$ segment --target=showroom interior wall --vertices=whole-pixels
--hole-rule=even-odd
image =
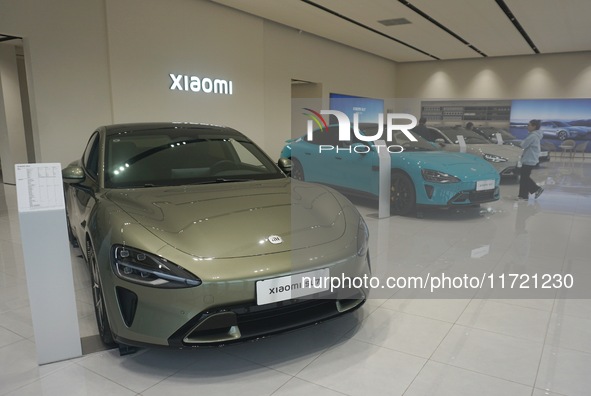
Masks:
[[[445,99],[526,99],[561,98],[589,98],[591,94],[591,52],[580,52],[576,53],[549,54],[492,58],[485,58],[428,62],[416,62],[399,64],[396,82],[396,94],[400,98]]]
[[[591,78],[590,53],[582,53],[465,60],[423,62],[399,64],[204,0],[88,0],[84,2],[73,0],[24,0],[18,1],[0,0],[0,31],[23,38],[37,162],[69,163],[81,151],[95,126],[116,122],[168,120],[220,123],[240,129],[257,141],[274,157],[291,133],[291,78],[321,83],[325,101],[331,92],[361,96],[389,98],[412,98],[400,101],[394,106],[386,102],[386,110],[420,114],[420,99],[488,99],[589,97]],[[171,90],[170,73],[233,81],[233,95]]]
[[[0,0],[0,29],[2,33],[22,37],[24,50],[36,158],[37,162],[57,162],[67,164],[82,150],[94,126],[112,122],[108,60],[104,4],[104,0],[87,0],[83,2],[71,0],[54,0],[50,2],[38,0],[24,0],[18,1]],[[8,179],[3,182],[14,182]]]
[[[107,19],[114,116],[115,122],[146,120],[177,120],[220,124],[233,127],[245,133],[262,146],[276,160],[285,140],[291,136],[291,79],[296,78],[322,83],[327,97],[329,92],[335,92],[393,97],[395,65],[390,61],[216,4],[205,1],[177,0],[164,2],[157,0],[107,0]],[[169,73],[232,81],[233,95],[174,90],[169,90],[172,82]]]
[[[0,46],[0,159],[4,165],[2,168],[2,180],[14,180],[15,176],[14,167],[5,165],[7,164],[27,162],[27,157],[25,139],[24,123],[21,108],[21,101],[16,54],[16,50],[14,46]]]
[[[329,92],[392,97],[395,64],[381,58],[273,23],[205,0],[90,0],[83,3],[73,0],[56,0],[49,3],[40,0],[0,1],[0,24],[2,33],[23,37],[36,148],[35,153],[38,162],[59,162],[65,165],[81,152],[93,128],[102,124],[136,121],[173,120],[222,124],[234,127],[248,134],[275,158],[290,133],[291,101],[291,78],[307,78],[322,82]],[[170,73],[233,81],[233,95],[171,90]]]

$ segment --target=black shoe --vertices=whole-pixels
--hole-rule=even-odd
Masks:
[[[539,198],[539,197],[543,192],[544,190],[541,186],[535,193],[534,198],[535,196],[535,199]]]

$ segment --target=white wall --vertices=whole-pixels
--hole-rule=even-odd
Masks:
[[[15,183],[15,176],[14,163],[27,163],[27,157],[25,141],[25,135],[17,68],[16,52],[14,46],[6,45],[0,45],[0,159],[2,163],[2,178],[4,183]]]
[[[411,63],[399,64],[204,0],[51,0],[0,0],[2,33],[23,37],[33,120],[36,159],[40,162],[60,162],[65,165],[79,155],[95,126],[116,122],[165,120],[207,122],[232,126],[253,137],[274,159],[291,132],[291,78],[321,83],[325,105],[331,92],[387,99],[385,109],[419,114],[421,99],[488,99],[588,97],[591,90],[591,54],[587,53]],[[171,91],[169,72],[233,80],[233,96]]]
[[[265,113],[265,148],[273,158],[277,158],[285,140],[291,137],[291,103],[289,99],[291,94],[291,78],[322,84],[323,108],[328,109],[329,93],[335,93],[380,98],[393,98],[396,69],[396,63],[300,31],[270,22],[265,22],[264,29]],[[302,133],[294,133],[298,135],[304,134],[306,123],[301,125]]]
[[[0,0],[0,24],[3,33],[23,37],[23,42],[31,107],[36,161],[41,162],[59,162],[65,164],[78,157],[95,126],[112,122],[105,14],[103,0],[54,0],[50,1],[38,0]]]
[[[199,122],[230,126],[247,134],[256,141],[264,140],[263,111],[264,80],[263,75],[263,25],[262,20],[205,1],[185,0],[107,0],[107,15],[113,100],[114,122],[161,121],[176,121]],[[172,83],[169,73],[232,81],[233,95],[188,91],[170,90]]]
[[[309,78],[324,84],[327,99],[330,92],[367,96],[394,96],[394,64],[386,60],[269,22],[205,0],[54,0],[50,2],[42,0],[0,0],[2,33],[23,37],[36,145],[35,155],[38,162],[60,162],[65,165],[79,155],[93,129],[98,125],[122,122],[168,120],[223,124],[239,129],[254,139],[275,158],[285,139],[291,135],[290,78]],[[233,96],[170,91],[170,73],[233,80]]]
[[[399,65],[396,83],[396,93],[399,98],[445,99],[531,99],[554,98],[591,98],[591,52],[523,56],[462,60],[406,63]]]

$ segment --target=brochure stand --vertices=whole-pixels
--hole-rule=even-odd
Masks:
[[[379,195],[378,218],[385,218],[390,217],[390,200],[391,178],[391,160],[390,153],[384,149],[378,150],[379,164]],[[375,142],[377,146],[385,148],[387,144],[382,139]]]
[[[82,356],[70,254],[67,240],[64,196],[60,164],[55,164],[15,164],[15,171],[21,236],[37,354],[39,365]]]
[[[499,145],[503,145],[504,142],[503,141],[502,135],[500,133],[496,133],[497,144]]]
[[[460,151],[462,153],[466,153],[467,146],[466,145],[465,139],[463,135],[458,135],[457,137],[460,148],[459,152]]]

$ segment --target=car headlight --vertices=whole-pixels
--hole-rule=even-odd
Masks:
[[[113,272],[120,278],[132,282],[148,286],[163,288],[181,288],[199,286],[202,282],[200,279],[181,267],[161,257],[132,248],[120,245],[113,245],[111,261]]]
[[[361,217],[358,225],[357,238],[357,252],[358,256],[362,257],[367,254],[368,246],[369,233],[367,225]]]
[[[430,182],[441,183],[455,183],[460,182],[460,179],[456,177],[446,173],[434,170],[426,169],[422,169],[421,171],[423,179]]]
[[[490,162],[498,163],[503,162],[507,162],[508,160],[508,159],[497,155],[489,154],[484,154],[483,157],[486,160]]]

